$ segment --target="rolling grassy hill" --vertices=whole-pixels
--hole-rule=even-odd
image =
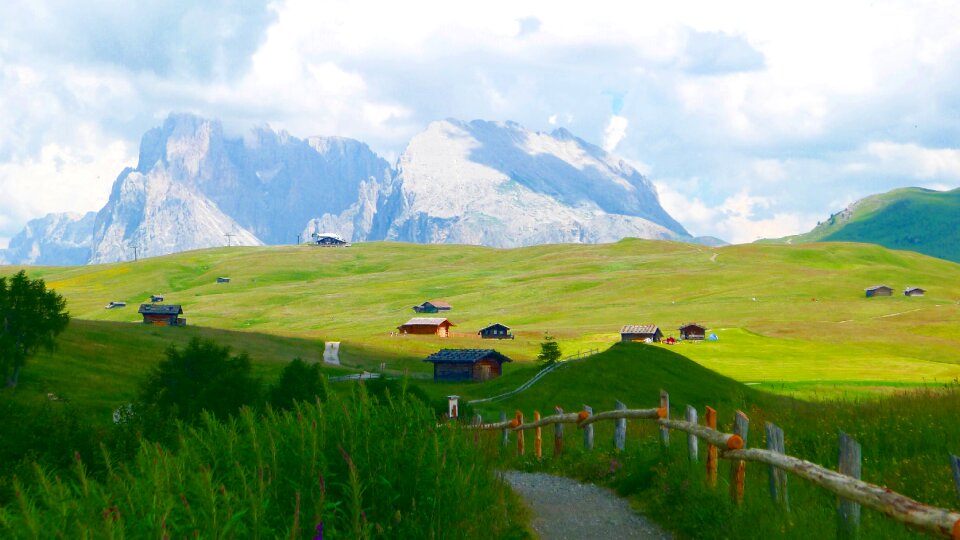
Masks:
[[[669,336],[680,323],[698,320],[718,335],[720,341],[678,345],[675,351],[733,379],[780,392],[811,396],[829,396],[956,379],[960,374],[960,304],[960,265],[908,252],[891,251],[878,246],[834,243],[799,245],[744,245],[715,248],[668,242],[629,240],[607,245],[557,245],[505,250],[466,246],[365,243],[344,250],[305,246],[212,249],[121,264],[60,268],[27,268],[29,275],[42,277],[67,298],[75,323],[57,352],[36,358],[23,374],[49,391],[78,394],[77,371],[113,374],[102,381],[115,387],[116,398],[129,394],[137,376],[157,362],[166,343],[199,333],[250,351],[256,363],[267,371],[295,356],[318,358],[324,340],[342,341],[342,360],[349,366],[371,369],[385,361],[391,370],[430,371],[421,358],[441,347],[494,347],[514,358],[502,380],[461,388],[467,397],[485,397],[527,378],[545,331],[556,335],[566,353],[615,344],[622,324],[657,323]],[[395,327],[414,314],[410,307],[427,299],[446,299],[455,306],[449,316],[463,335],[446,340],[428,336],[390,336]],[[153,293],[165,293],[167,302],[183,304],[189,328],[142,328],[135,308]],[[878,283],[922,286],[929,291],[925,298],[863,298],[863,287]],[[476,330],[496,320],[512,327],[518,339],[493,343],[474,338]],[[103,310],[108,301],[128,301],[127,308]],[[218,275],[232,277],[230,284],[216,284]],[[0,274],[12,273],[18,268],[5,267]]]
[[[858,201],[842,212],[835,214],[809,232],[771,241],[793,243],[835,241],[874,243],[893,249],[910,250],[960,263],[960,189],[942,192],[919,188],[905,188],[870,196]]]

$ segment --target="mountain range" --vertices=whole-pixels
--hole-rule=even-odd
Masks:
[[[834,214],[807,233],[763,241],[775,243],[793,243],[839,241],[857,242],[878,244],[891,249],[909,250],[960,263],[960,189],[941,191],[912,187],[869,196],[857,201],[841,211]]]
[[[434,122],[413,138],[393,166],[362,142],[342,137],[312,137],[301,139],[260,126],[238,136],[227,135],[219,121],[186,114],[174,114],[142,136],[137,166],[121,171],[102,210],[85,214],[53,214],[31,221],[0,255],[0,262],[19,264],[62,264],[105,263],[215,246],[293,243],[316,232],[334,232],[351,241],[388,240],[422,243],[453,243],[508,247],[547,243],[592,243],[616,241],[625,237],[697,241],[661,207],[653,184],[625,161],[561,128],[549,133],[530,131],[513,122],[443,120]]]

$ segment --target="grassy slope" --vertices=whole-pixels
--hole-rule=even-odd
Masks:
[[[142,344],[131,336],[189,335],[197,326],[299,339],[269,355],[281,363],[296,355],[316,358],[321,340],[342,340],[344,363],[370,368],[385,360],[394,369],[430,370],[420,359],[440,347],[493,346],[516,359],[500,382],[463,387],[464,396],[485,396],[527,377],[544,331],[557,335],[566,352],[613,344],[621,324],[655,322],[671,334],[679,322],[702,321],[720,336],[720,341],[679,346],[678,351],[707,367],[740,381],[760,382],[779,391],[836,393],[856,385],[887,386],[959,377],[957,324],[960,320],[960,265],[909,253],[890,251],[876,246],[840,244],[730,246],[716,249],[677,243],[630,240],[608,245],[588,246],[569,245],[500,250],[478,247],[368,243],[345,249],[322,249],[305,246],[205,250],[123,264],[66,268],[29,268],[29,274],[42,277],[65,296],[76,319],[123,322],[123,331],[93,332],[52,356],[37,358],[30,371],[43,379],[73,380],[73,373],[61,373],[61,359],[84,365],[101,354],[96,347],[121,347],[104,357],[119,362],[155,353],[163,342]],[[448,299],[454,306],[455,330],[470,332],[496,320],[512,326],[518,339],[494,344],[471,338],[390,337],[390,331],[413,314],[410,305],[432,298]],[[152,293],[166,293],[168,303],[182,303],[192,329],[140,329],[135,307]],[[927,287],[928,297],[863,299],[863,287],[879,282]],[[127,309],[103,310],[109,300],[127,300]],[[216,276],[231,276],[231,284],[216,285]],[[117,380],[116,386],[129,386],[131,379]],[[52,391],[76,392],[47,385]],[[253,347],[234,341],[237,349]]]
[[[833,216],[807,233],[778,240],[793,243],[821,241],[846,241],[875,243],[893,249],[906,249],[954,261],[960,261],[960,190],[941,192],[918,188],[906,188],[868,197],[858,202],[851,215],[845,217]]]

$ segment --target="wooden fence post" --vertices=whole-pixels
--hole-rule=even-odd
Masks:
[[[960,497],[960,458],[955,455],[951,454],[950,457],[953,475],[954,480],[956,489],[958,493],[958,497]]]
[[[563,453],[563,442],[564,424],[559,422],[554,425],[554,455],[559,456]],[[563,414],[563,409],[557,405],[555,408],[555,413],[559,415]]]
[[[509,444],[508,435],[508,430],[506,427],[502,429],[502,444],[504,448],[507,448]],[[506,413],[501,411],[500,416],[500,422],[502,423],[506,422]]]
[[[660,407],[666,410],[666,416],[663,418],[670,419],[669,404],[669,395],[666,391],[661,389],[660,392]],[[669,429],[661,425],[660,430],[660,439],[664,447],[669,446]]]
[[[706,472],[708,484],[712,487],[716,486],[717,479],[718,453],[717,447],[712,444],[708,443],[707,449]],[[706,426],[712,429],[716,429],[717,419],[717,411],[707,405],[705,417]]]
[[[789,513],[789,500],[787,488],[787,478],[786,471],[772,465],[769,465],[769,487],[771,498],[774,504],[782,506]],[[767,443],[767,450],[781,454],[785,454],[784,437],[782,429],[768,421],[765,426]]]
[[[542,428],[538,426],[535,429],[534,450],[535,454],[535,458],[539,460],[542,458]],[[539,411],[534,411],[534,421],[536,422],[540,420],[541,418]]]
[[[741,504],[743,500],[744,494],[745,470],[746,462],[742,460],[735,460],[731,462],[730,473],[730,491],[731,497],[736,504]],[[747,440],[749,425],[749,419],[743,412],[738,410],[735,414],[733,433],[740,436],[743,441],[743,448],[747,448]]]
[[[837,513],[838,524],[837,529],[838,539],[854,539],[859,538],[859,532],[861,507],[858,503],[839,497]],[[859,443],[847,434],[841,431],[839,435],[840,440],[839,463],[838,471],[843,474],[857,479],[861,479],[861,447]]]
[[[594,433],[593,424],[591,423],[584,427],[584,449],[588,451],[593,449],[594,443]],[[583,409],[587,414],[587,417],[592,416],[594,410],[589,406],[584,404]]]
[[[524,434],[523,430],[517,430],[517,451],[519,456],[523,456],[525,452],[525,447]],[[522,412],[518,410],[516,413],[516,418],[518,425],[522,425],[524,422],[524,420]]]
[[[688,440],[688,457],[691,462],[696,463],[698,460],[698,438],[692,434],[688,434],[687,438]],[[690,405],[686,405],[686,421],[694,424],[698,424],[698,417],[696,409]]]
[[[621,451],[625,450],[625,443],[627,422],[625,418],[620,418],[615,421],[614,443],[616,450]],[[615,403],[615,410],[626,410],[627,406],[618,400]]]

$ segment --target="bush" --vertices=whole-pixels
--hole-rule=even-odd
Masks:
[[[288,410],[292,408],[295,401],[313,401],[318,398],[323,401],[326,397],[325,379],[322,372],[322,366],[318,363],[308,364],[297,357],[284,368],[276,384],[269,390],[269,403],[276,409]]]

